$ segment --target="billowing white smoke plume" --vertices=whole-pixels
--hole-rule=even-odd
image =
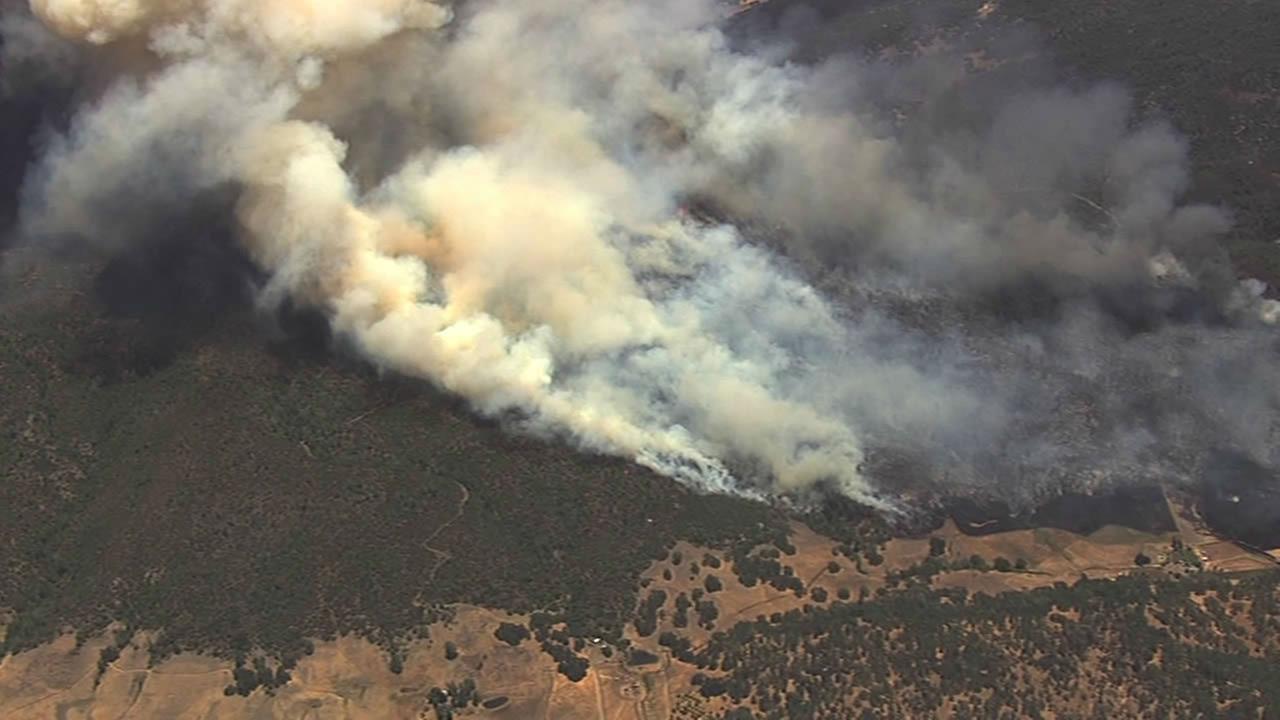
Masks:
[[[420,0],[32,0],[31,9],[50,29],[87,44],[128,49],[116,77],[51,147],[28,184],[23,232],[30,238],[87,237],[109,246],[127,244],[156,213],[230,190],[244,246],[268,276],[262,302],[292,301],[324,310],[341,336],[385,368],[425,378],[468,399],[478,409],[604,452],[624,455],[703,489],[739,492],[798,491],[821,483],[870,504],[887,504],[861,473],[868,444],[922,447],[934,457],[1000,450],[1015,435],[1022,453],[1054,443],[1026,440],[1023,416],[1043,417],[1060,401],[1031,372],[1002,373],[1002,352],[1022,359],[1055,351],[1003,332],[995,350],[976,351],[959,327],[932,327],[895,316],[895,301],[943,298],[953,322],[951,296],[984,291],[1051,265],[1055,276],[1119,283],[1176,265],[1178,255],[1224,226],[1216,211],[1175,204],[1186,183],[1184,147],[1164,126],[1130,127],[1126,97],[1115,91],[1029,93],[996,109],[987,133],[950,146],[909,143],[872,107],[874,87],[853,62],[804,69],[733,51],[718,27],[726,8],[712,0],[479,0],[453,9]],[[1105,175],[1109,194],[1105,222],[1089,225],[1068,211],[1078,186]],[[726,215],[781,225],[776,241],[790,260],[711,217]],[[1045,448],[1041,464],[1058,463],[1062,451]],[[811,285],[827,269],[824,293]],[[1085,365],[1101,356],[1078,348]]]

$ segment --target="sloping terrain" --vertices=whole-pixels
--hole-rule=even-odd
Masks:
[[[309,644],[289,670],[256,654],[235,667],[213,658],[187,654],[154,662],[155,634],[130,632],[116,624],[107,634],[80,642],[71,634],[0,664],[0,712],[7,718],[141,717],[544,718],[656,718],[769,717],[945,717],[1035,713],[1042,709],[1114,716],[1177,717],[1275,707],[1276,597],[1272,564],[1203,535],[1190,523],[1173,533],[1147,534],[1111,525],[1084,537],[1060,530],[1014,531],[970,537],[949,524],[928,538],[890,540],[872,560],[845,555],[847,546],[795,524],[787,541],[726,552],[681,541],[645,570],[623,638],[575,638],[549,614],[515,615],[459,604],[389,660],[385,650],[353,635]]]
[[[1194,179],[1191,192],[1195,198],[1231,207],[1235,225],[1226,245],[1240,273],[1280,285],[1280,128],[1280,54],[1267,29],[1280,24],[1280,7],[1244,0],[1210,4],[1188,0],[1161,3],[1158,9],[1139,1],[1060,3],[1049,0],[871,0],[863,3],[834,0],[768,0],[735,18],[741,36],[781,35],[795,40],[798,58],[813,60],[858,48],[881,53],[912,52],[932,44],[965,51],[976,69],[1010,71],[1004,76],[1014,83],[1055,78],[1061,82],[1116,81],[1133,90],[1144,113],[1169,119],[1191,142]]]
[[[919,61],[925,81],[894,74],[885,95],[899,123],[919,125],[926,134],[970,115],[982,116],[984,105],[1014,88],[1079,87],[1096,83],[1116,83],[1132,93],[1140,117],[1169,121],[1189,141],[1189,197],[1229,209],[1233,225],[1204,262],[1222,268],[1221,281],[1244,277],[1260,279],[1259,291],[1274,298],[1280,290],[1280,135],[1280,51],[1261,29],[1278,24],[1277,9],[1246,1],[1213,6],[1192,2],[1164,3],[1158,12],[1138,2],[1067,4],[1023,0],[926,3],[908,0],[861,2],[772,0],[750,4],[729,23],[730,34],[746,47],[783,38],[795,60],[814,64],[847,53],[865,63]],[[1161,452],[1166,468],[1153,474],[1114,467],[1107,472],[1138,486],[1179,476],[1181,482],[1199,485],[1206,518],[1222,533],[1264,549],[1280,546],[1280,505],[1274,493],[1280,477],[1234,452],[1209,446],[1204,460],[1184,451],[1203,440],[1200,432]],[[1012,509],[996,498],[944,502],[958,519],[997,520],[989,531],[1015,524],[1066,526],[1116,514],[1134,515],[1128,523],[1160,522],[1158,505],[1121,497],[1102,499],[1088,488],[1061,498],[1039,498]],[[981,354],[1008,352],[985,328],[993,317],[997,325],[1052,317],[1057,298],[1026,287],[1009,287],[971,308],[949,306],[945,297],[892,309],[929,333],[961,325]],[[1105,436],[1107,419],[1094,409],[1107,403],[1107,391],[1073,384],[1069,378],[1051,420],[1031,432],[1051,435],[1062,447],[1079,447],[1084,455],[1111,451],[1094,445],[1096,432]],[[1118,298],[1095,297],[1138,335],[1184,313],[1201,313],[1195,301],[1167,316],[1122,293]],[[889,485],[916,486],[932,468],[889,447],[882,459],[870,458],[871,473]],[[1135,396],[1160,379],[1117,371],[1114,380]],[[1070,488],[1090,473],[1066,467],[1061,483]],[[1080,194],[1081,212],[1105,214],[1106,209]],[[1007,473],[999,458],[988,469],[993,476]],[[1004,476],[999,484],[1006,492],[1021,479]],[[951,66],[962,57],[967,71],[958,75]],[[1266,346],[1248,358],[1263,363]],[[1183,300],[1164,298],[1175,309]],[[1202,321],[1213,326],[1211,309]],[[936,83],[952,88],[938,94]]]
[[[861,508],[832,505],[813,515],[732,498],[701,496],[625,462],[586,455],[547,439],[512,435],[421,383],[378,374],[331,346],[322,319],[300,314],[261,318],[243,288],[244,259],[226,248],[218,219],[185,218],[183,230],[208,233],[209,242],[59,267],[38,266],[10,281],[0,314],[0,586],[5,659],[0,667],[0,715],[7,717],[445,717],[458,692],[432,698],[429,690],[473,679],[482,701],[456,713],[501,718],[827,717],[1014,717],[1053,707],[1056,717],[1259,715],[1277,714],[1275,576],[1262,574],[1269,562],[1245,548],[1213,538],[1177,511],[1070,524],[1080,509],[1069,501],[1053,520],[956,513],[966,532],[932,523],[946,550],[934,557],[927,537],[890,539],[887,525]],[[1118,2],[798,2],[770,0],[732,21],[792,36],[803,60],[858,46],[889,54],[937,41],[973,53],[974,64],[1016,63],[1033,76],[1049,56],[1077,78],[1120,80],[1134,88],[1144,112],[1167,116],[1192,139],[1195,196],[1233,207],[1237,223],[1225,246],[1240,273],[1280,286],[1280,94],[1277,10],[1268,3]],[[4,151],[19,154],[46,109],[4,106]],[[1237,526],[1236,508],[1258,510],[1232,491],[1213,501],[1204,518],[1222,529]],[[493,635],[506,622],[528,627],[531,636],[512,645]],[[1246,539],[1280,536],[1264,507]],[[0,220],[11,216],[15,198],[0,201]],[[1009,520],[989,535],[979,525]]]
[[[9,308],[0,338],[3,349],[3,427],[0,537],[6,566],[0,604],[18,611],[7,641],[9,649],[29,648],[69,624],[91,631],[117,619],[140,628],[163,628],[166,650],[233,650],[263,645],[284,653],[305,638],[359,631],[387,644],[433,617],[438,603],[465,602],[521,610],[560,606],[583,632],[602,632],[628,610],[635,574],[674,537],[710,542],[769,537],[774,513],[764,506],[720,496],[697,496],[628,463],[585,456],[540,439],[515,437],[473,420],[466,409],[415,383],[379,377],[331,358],[309,361],[254,339],[255,329],[245,314],[236,314],[157,362],[148,353],[158,340],[143,320],[97,316],[78,291],[50,291],[36,303]]]

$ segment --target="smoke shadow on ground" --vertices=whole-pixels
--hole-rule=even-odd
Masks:
[[[92,296],[103,315],[79,338],[71,370],[107,384],[145,376],[168,367],[190,345],[214,329],[225,317],[251,309],[254,289],[261,276],[236,240],[227,218],[232,216],[226,200],[205,203],[187,215],[157,224],[161,230],[105,257],[92,281]]]
[[[290,298],[285,298],[276,309],[270,321],[268,349],[275,357],[290,366],[328,362],[334,358],[333,347],[333,336],[328,316],[319,308],[300,306]]]

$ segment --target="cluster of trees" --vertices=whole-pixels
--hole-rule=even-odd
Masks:
[[[673,602],[671,617],[672,625],[677,628],[688,628],[690,621],[690,610],[696,613],[698,626],[712,631],[719,616],[719,609],[716,603],[707,596],[709,592],[719,592],[723,586],[720,580],[714,575],[708,575],[704,584],[707,589],[695,588],[690,595],[683,592],[677,594]],[[659,588],[651,591],[638,605],[633,621],[637,634],[642,637],[650,637],[656,630],[668,597],[667,593]]]
[[[677,595],[674,606],[673,623],[677,628],[684,628],[688,626],[688,611],[692,607],[693,603],[687,595],[682,592]]]
[[[538,612],[531,615],[530,628],[541,649],[556,662],[558,671],[572,681],[577,682],[585,678],[590,665],[588,659],[579,653],[586,645],[587,640],[579,635],[573,635],[563,615],[544,612]],[[608,640],[593,637],[592,642],[598,641],[603,643],[602,651],[607,657],[613,654],[611,643],[615,642],[625,648],[628,642],[624,639]]]
[[[719,615],[719,611],[717,605],[709,599],[699,600],[696,606],[699,620],[699,626],[707,630],[713,630],[715,626],[715,622]]]
[[[667,598],[667,593],[659,588],[651,591],[639,605],[633,620],[637,634],[642,637],[647,637],[656,632],[659,616],[659,612],[666,602]]]
[[[671,631],[665,631],[659,635],[658,641],[660,645],[669,649],[673,657],[679,660],[689,663],[697,662],[692,643],[688,638]]]
[[[525,640],[530,638],[531,634],[528,628],[520,624],[505,622],[501,622],[494,632],[495,638],[513,647],[515,647]]]
[[[217,353],[199,370],[184,363],[130,385],[126,404],[117,392],[48,375],[49,360],[73,355],[79,333],[90,331],[98,319],[86,312],[37,337],[15,326],[0,342],[1,389],[9,408],[25,408],[10,426],[35,416],[29,432],[0,435],[0,509],[0,545],[0,607],[14,609],[0,654],[30,649],[72,626],[90,638],[117,620],[158,635],[151,649],[156,663],[180,651],[206,652],[229,659],[256,652],[284,664],[306,640],[357,634],[382,646],[396,664],[399,650],[424,635],[428,624],[449,618],[452,603],[469,603],[524,613],[552,607],[573,637],[601,637],[616,645],[633,613],[639,575],[679,539],[712,548],[755,546],[786,538],[788,517],[783,511],[740,499],[694,494],[629,462],[583,456],[569,448],[504,433],[424,385],[357,367],[331,367],[302,383],[280,382],[292,371],[264,356],[259,363]],[[195,387],[218,387],[213,402],[190,394]],[[698,556],[703,568],[719,562]]]
[[[545,640],[541,645],[542,649],[557,662],[557,671],[573,682],[579,682],[585,678],[589,667],[589,661],[583,656],[576,653],[565,645]]]
[[[698,689],[705,697],[724,697],[768,720],[921,717],[948,706],[958,718],[1033,717],[1071,703],[1087,717],[1131,716],[1136,706],[1146,718],[1280,715],[1280,595],[1275,572],[1238,579],[1204,573],[1182,581],[1135,576],[1112,581],[1088,581],[996,596],[970,595],[962,589],[935,590],[918,583],[876,598],[773,614],[714,633],[706,646],[695,653],[674,633],[665,633],[659,641],[702,671]],[[1078,688],[1094,688],[1082,701]]]
[[[747,587],[752,587],[760,582],[764,582],[781,591],[790,591],[801,597],[804,592],[804,582],[795,576],[793,567],[784,564],[780,561],[781,551],[775,546],[760,548],[738,547],[733,550],[732,555],[735,573],[742,584]],[[789,547],[792,555],[795,551],[794,547]]]
[[[480,706],[481,698],[474,680],[468,678],[460,682],[451,682],[445,688],[433,687],[427,692],[427,699],[435,714],[437,720],[451,720],[454,716],[456,711],[472,706]]]
[[[290,670],[282,664],[273,669],[265,658],[261,656],[255,656],[252,662],[252,667],[246,666],[244,658],[237,658],[233,673],[233,683],[224,688],[224,694],[228,696],[234,695],[249,696],[258,688],[262,688],[269,692],[288,683],[291,679]]]
[[[1001,556],[990,562],[979,554],[973,554],[966,558],[948,559],[946,555],[946,543],[938,538],[931,538],[929,555],[922,561],[906,568],[890,571],[886,576],[889,588],[896,588],[900,585],[928,585],[937,574],[951,570],[974,570],[982,572],[1025,572],[1028,568],[1028,563],[1023,557],[1013,561]]]
[[[100,651],[95,679],[95,687],[101,678],[108,666],[119,658],[124,648],[128,646],[133,636],[131,631],[126,627],[118,630],[113,636],[112,640]]]

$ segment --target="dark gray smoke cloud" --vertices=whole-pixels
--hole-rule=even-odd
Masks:
[[[1167,123],[1137,119],[1124,89],[1003,82],[960,50],[913,58],[839,57],[810,66],[785,62],[787,47],[756,39],[747,51],[724,35],[725,8],[716,2],[473,2],[454,9],[400,0],[331,2],[215,0],[122,5],[41,0],[32,4],[48,25],[86,45],[148,47],[89,99],[27,177],[21,229],[29,246],[76,240],[121,249],[169,231],[195,206],[234,218],[236,240],[265,276],[260,302],[308,305],[330,316],[334,331],[376,364],[433,381],[490,414],[518,414],[524,427],[625,456],[708,491],[800,495],[822,487],[880,507],[896,507],[904,485],[980,489],[1020,501],[1067,487],[1192,478],[1211,449],[1228,448],[1270,468],[1276,463],[1275,305],[1225,271],[1213,240],[1230,225],[1223,210],[1180,202],[1188,184],[1186,144]],[[43,73],[60,62],[56,53],[35,64]]]
[[[55,120],[64,106],[79,69],[79,54],[72,44],[54,35],[28,13],[10,10],[0,14],[0,156],[5,159],[0,165],[0,248],[6,247],[18,207],[18,191],[25,173],[37,150],[38,136],[42,129]]]

